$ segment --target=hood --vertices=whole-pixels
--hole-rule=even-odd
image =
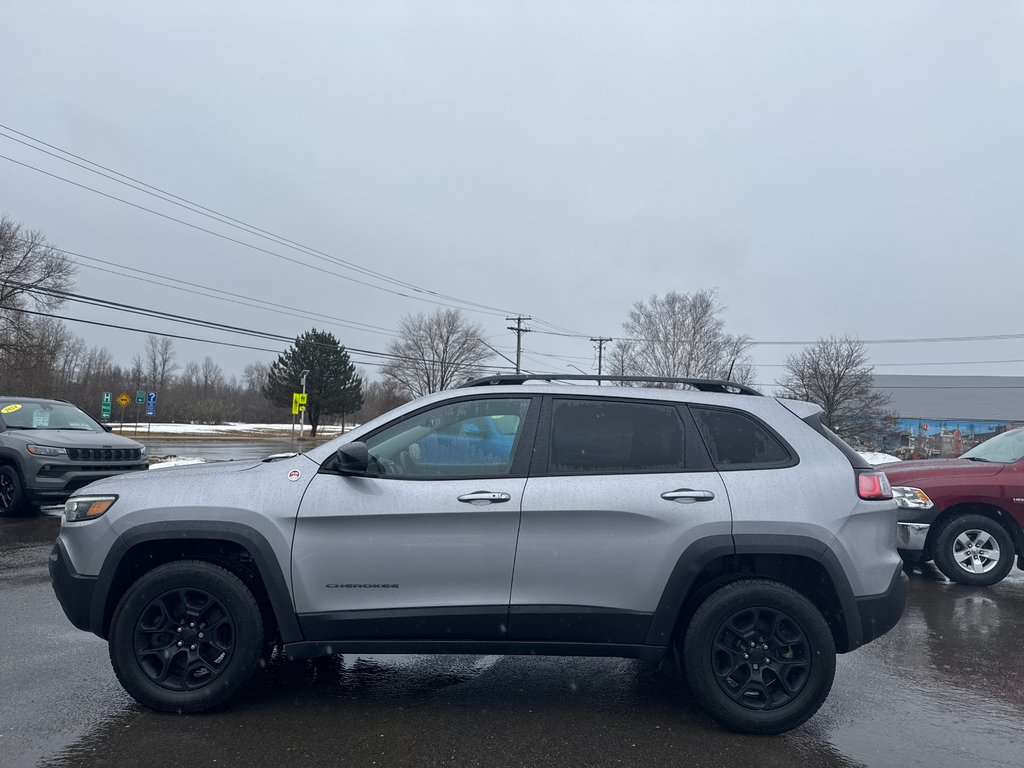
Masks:
[[[892,485],[906,485],[918,478],[934,477],[939,475],[948,477],[961,476],[979,477],[995,475],[1004,468],[1005,464],[974,461],[963,459],[934,459],[930,460],[913,460],[881,465],[876,468],[884,472]]]
[[[21,429],[8,429],[2,432],[4,439],[20,440],[28,444],[33,444],[64,448],[106,448],[141,449],[145,447],[139,442],[123,436],[105,432],[97,432],[81,430]]]

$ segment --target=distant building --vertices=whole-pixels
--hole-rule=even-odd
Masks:
[[[957,456],[981,442],[1008,429],[1024,425],[1024,377],[985,376],[901,375],[875,375],[875,387],[891,396],[889,409],[895,412],[893,444],[886,448],[903,457]]]

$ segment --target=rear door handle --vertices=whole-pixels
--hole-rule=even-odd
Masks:
[[[495,503],[502,503],[510,501],[511,497],[509,493],[501,492],[479,491],[461,495],[457,497],[458,501],[478,505],[483,505]]]
[[[667,492],[661,494],[661,498],[670,501],[674,501],[688,504],[703,501],[709,501],[715,499],[715,495],[712,491],[687,489],[683,488]]]

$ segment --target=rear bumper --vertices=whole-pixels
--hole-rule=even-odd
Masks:
[[[48,568],[54,592],[65,614],[75,627],[82,630],[90,631],[90,614],[98,577],[82,576],[75,571],[62,543],[58,540],[48,558]]]
[[[861,634],[859,646],[868,643],[884,634],[894,627],[902,618],[908,602],[909,579],[900,567],[896,572],[888,589],[883,594],[855,599],[859,615]]]

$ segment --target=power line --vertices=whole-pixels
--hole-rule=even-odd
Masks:
[[[502,316],[503,312],[459,306],[408,294],[377,285],[310,264],[299,260],[183,220],[74,181],[4,155],[0,153],[0,158],[50,177],[146,212],[159,217],[214,236],[222,239],[275,257],[294,264],[369,288],[405,298],[421,301],[453,309],[472,311],[495,316]]]
[[[88,164],[84,165],[1,132],[0,136],[51,157],[189,211],[250,234],[328,262],[342,266],[362,274],[418,292],[445,299],[469,306],[496,312],[507,312],[486,305],[441,293],[404,281],[389,276],[289,239],[144,182],[0,123],[0,128],[11,132]],[[31,166],[26,166],[44,172]]]
[[[323,320],[332,321],[342,327],[394,337],[398,333],[391,329],[313,312],[294,313],[289,306],[219,289],[211,288],[187,281],[94,257],[50,245],[46,247],[75,259],[83,259],[107,265],[172,282],[200,290],[191,290],[174,285],[168,285],[132,275],[76,261],[79,266],[162,287],[208,298],[309,320]],[[27,243],[23,238],[17,238],[18,242]],[[247,301],[238,301],[234,299],[244,299]],[[253,304],[245,302],[258,302]],[[275,307],[281,309],[269,309]],[[257,306],[263,304],[268,306]]]
[[[1024,339],[1024,333],[1013,333],[1011,334],[996,334],[969,336],[926,337],[912,338],[870,339],[856,339],[860,343],[866,345],[930,343],[1015,340]],[[752,346],[809,346],[817,344],[820,340],[766,340],[762,341],[752,340],[747,343]],[[608,340],[619,342],[635,342],[640,343],[657,341],[659,340],[639,337],[612,337]],[[535,332],[545,335],[585,339],[586,335],[537,330]]]
[[[234,326],[192,317],[145,308],[60,290],[48,289],[8,280],[7,283],[21,287],[27,292],[55,297],[102,308],[125,312],[142,316],[206,328],[217,331],[262,338],[272,341],[293,342],[293,337]],[[391,361],[399,360],[435,364],[441,362],[433,359],[422,360],[418,358],[346,346],[345,351],[377,357],[385,358]],[[136,331],[132,328],[68,317],[63,319],[95,325]],[[211,341],[192,337],[146,331],[154,335],[197,341]],[[12,308],[15,311],[62,319],[61,316]],[[276,350],[233,344],[226,345],[271,352],[281,352]],[[498,370],[508,370],[501,366],[484,365],[480,367]]]
[[[411,290],[484,310],[495,310],[498,314],[511,312],[428,289],[418,285],[398,279],[332,255],[244,221],[101,164],[7,125],[0,123],[0,128],[30,141],[28,142],[0,132],[0,137],[16,142],[31,149],[177,206],[264,239],[346,267],[355,271]],[[572,333],[569,329],[535,317],[537,322],[558,330]],[[58,153],[50,152],[34,144],[54,150]],[[72,161],[69,157],[88,165]]]

